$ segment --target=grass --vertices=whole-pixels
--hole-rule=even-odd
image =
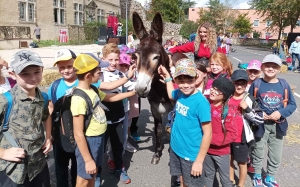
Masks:
[[[67,42],[63,43],[61,43],[56,40],[41,40],[40,42],[36,42],[38,41],[36,40],[33,41],[37,43],[39,47],[48,47],[54,45],[62,46],[67,45],[78,45],[93,44],[97,42],[98,41],[88,40],[71,40]]]

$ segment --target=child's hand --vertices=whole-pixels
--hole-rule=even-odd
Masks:
[[[163,79],[170,78],[170,75],[166,68],[164,66],[160,65],[158,68],[158,72]]]
[[[241,101],[240,103],[240,107],[244,110],[248,107],[247,103],[245,101]]]
[[[3,155],[1,155],[1,159],[14,162],[20,162],[23,157],[24,159],[26,154],[24,149],[23,148],[19,148],[13,147],[12,148],[6,149],[3,151]]]
[[[197,176],[201,176],[202,174],[203,167],[203,163],[201,162],[199,162],[195,161],[192,166],[191,175],[197,177]]]
[[[52,143],[51,139],[46,139],[46,140],[42,148],[43,149],[44,149],[43,153],[46,155],[49,153],[52,147]]]
[[[264,120],[270,120],[269,114],[268,116],[265,112],[264,113],[263,111],[263,116]]]
[[[96,168],[97,170],[95,162],[93,162],[95,161],[91,159],[90,161],[85,162],[85,167],[87,175],[88,174],[95,174],[96,172]]]
[[[130,66],[128,72],[128,77],[131,79],[133,77],[136,70],[136,65],[134,64]]]
[[[272,113],[269,117],[270,120],[276,121],[280,119],[281,115],[279,111],[276,111]]]

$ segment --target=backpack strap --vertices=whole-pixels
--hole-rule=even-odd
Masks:
[[[106,111],[110,111],[109,110],[101,101],[100,94],[99,93],[99,89],[95,86],[91,84],[90,86],[94,91],[95,92],[96,92],[99,97],[100,100],[99,103],[96,104],[94,108],[98,105],[100,105],[100,107]]]
[[[62,79],[62,78],[55,80],[52,85],[51,90],[52,102],[54,105],[57,100],[56,94],[57,90],[58,87]]]
[[[262,81],[260,77],[259,79],[257,79],[253,82],[254,86],[254,90],[253,95],[256,99],[257,98],[258,92],[259,89]]]
[[[44,109],[48,107],[49,99],[48,94],[44,92],[40,92],[42,93],[42,96],[44,100]]]
[[[278,78],[279,81],[283,88],[284,92],[284,99],[282,101],[285,109],[286,105],[287,106],[289,98],[287,97],[289,97],[288,90],[289,85],[288,85],[287,81],[281,78]]]
[[[3,135],[13,148],[14,147],[19,147],[18,143],[15,140],[12,136],[8,131],[9,120],[11,112],[13,105],[13,97],[10,91],[6,92],[2,95],[6,98],[7,102],[7,108],[5,112],[5,117],[4,117],[2,130],[1,130]],[[2,140],[2,137],[1,138]]]
[[[84,134],[88,128],[89,124],[90,126],[90,121],[92,117],[93,111],[94,110],[91,99],[89,97],[83,90],[76,88],[75,87],[72,94],[73,96],[75,95],[80,97],[84,99],[87,105],[87,108],[86,115],[84,115],[84,132],[83,130]]]

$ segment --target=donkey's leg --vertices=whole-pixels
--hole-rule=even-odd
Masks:
[[[158,115],[153,115],[154,119],[155,129],[155,152],[151,161],[152,162],[150,163],[155,165],[159,163],[161,155],[162,155],[162,138],[163,134],[162,123],[162,118],[161,114],[156,114]]]

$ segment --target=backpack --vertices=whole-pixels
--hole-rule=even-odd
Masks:
[[[279,81],[283,88],[284,92],[284,99],[282,101],[285,109],[286,105],[287,106],[289,98],[287,97],[289,96],[288,92],[288,88],[289,86],[286,80],[282,79],[283,78],[278,78]],[[257,79],[253,82],[254,86],[254,90],[253,94],[254,98],[257,98],[258,92],[262,81],[260,77],[259,79]]]
[[[11,112],[14,102],[13,96],[11,92],[9,91],[4,93],[3,94],[3,95],[7,101],[7,106],[4,117],[3,121],[3,125],[1,131],[0,137],[0,141],[1,141],[3,136],[5,136],[6,140],[9,142],[12,147],[20,147],[17,142],[13,137],[8,131],[9,127],[9,121]],[[44,109],[48,107],[48,97],[47,93],[43,92],[41,92],[44,100]]]
[[[84,99],[87,104],[87,110],[84,116],[84,128],[83,132],[85,133],[90,123],[94,110],[99,104],[104,110],[108,109],[100,102],[96,103],[94,107],[90,98],[85,92],[78,88],[74,88],[71,94],[62,97],[55,101],[54,105],[54,109],[52,113],[52,135],[55,141],[60,143],[61,147],[68,153],[75,153],[76,144],[74,136],[73,127],[73,116],[70,109],[71,105],[71,97],[75,95],[80,97]],[[97,87],[90,85],[90,86],[97,94],[100,97]],[[53,96],[56,94],[52,95]]]

